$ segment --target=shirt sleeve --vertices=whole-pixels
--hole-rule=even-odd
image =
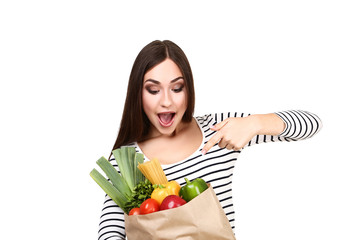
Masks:
[[[257,135],[253,137],[245,147],[251,146],[255,144],[270,142],[279,142],[286,141],[286,142],[302,140],[307,139],[312,137],[320,131],[322,127],[322,123],[319,117],[316,115],[307,111],[299,110],[289,110],[287,111],[275,112],[275,114],[281,118],[285,124],[285,128],[283,132],[278,135]],[[214,114],[215,121],[214,124],[218,123],[230,117],[246,117],[252,114],[245,113],[233,112],[229,112],[227,113],[218,113]]]
[[[125,226],[124,213],[122,209],[106,194],[101,214],[98,235],[98,240],[125,240],[126,237],[125,232]],[[114,166],[118,170],[115,159],[110,159],[110,161]]]
[[[275,114],[281,118],[285,124],[285,128],[283,132],[276,136],[270,135],[257,135],[248,143],[248,147],[254,144],[270,142],[286,141],[288,142],[308,139],[312,137],[320,131],[322,127],[322,123],[319,117],[312,113],[306,111],[300,110],[291,110],[287,111],[275,112]]]

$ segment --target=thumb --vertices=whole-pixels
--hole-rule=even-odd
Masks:
[[[216,131],[220,130],[222,128],[228,123],[229,119],[225,119],[225,120],[217,124],[213,125],[210,129]]]

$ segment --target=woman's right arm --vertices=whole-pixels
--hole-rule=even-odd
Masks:
[[[98,236],[98,240],[103,240],[107,239],[108,240],[124,240],[125,238],[125,229],[124,214],[122,210],[111,198],[106,195],[103,207],[101,214],[99,228]]]

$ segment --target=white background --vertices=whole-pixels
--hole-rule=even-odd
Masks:
[[[323,0],[287,1],[168,1],[133,1],[127,4],[120,1],[1,1],[0,6],[0,85],[1,122],[0,127],[1,171],[0,175],[1,191],[0,215],[2,220],[1,233],[3,239],[97,239],[98,225],[104,194],[88,174],[101,156],[108,157],[118,131],[130,70],[136,55],[146,44],[156,39],[170,39],[179,45],[186,53],[192,66],[196,88],[196,115],[222,111],[265,113],[282,110],[301,109],[315,113],[322,119],[324,127],[320,133],[311,139],[300,142],[263,144],[246,149],[240,156],[236,166],[233,180],[237,238],[242,240],[285,239],[360,239],[360,217],[359,96],[359,87],[354,85],[360,78],[360,19],[357,1],[327,1]]]

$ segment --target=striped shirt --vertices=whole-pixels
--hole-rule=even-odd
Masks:
[[[232,179],[235,163],[239,155],[243,149],[239,151],[229,150],[225,148],[219,148],[218,144],[211,148],[206,155],[202,155],[201,151],[203,147],[216,132],[210,129],[211,126],[224,120],[229,117],[245,117],[251,115],[237,112],[231,113],[218,113],[195,117],[196,121],[202,132],[203,138],[202,144],[197,151],[187,158],[179,162],[173,164],[161,165],[169,181],[176,180],[182,187],[185,183],[185,176],[190,180],[197,178],[201,178],[211,184],[227,217],[234,232],[235,232],[235,215],[232,197]],[[295,141],[310,138],[320,130],[322,126],[321,120],[314,114],[305,111],[297,110],[290,110],[292,111],[275,112],[285,122],[285,128],[283,132],[277,136],[265,135],[256,135],[245,147],[265,142],[270,142]],[[125,233],[124,212],[106,195],[100,219],[98,238],[100,240],[112,240],[125,239]],[[128,145],[135,147],[137,152],[143,153],[136,143]],[[118,171],[115,159],[113,157],[110,161]],[[145,157],[145,161],[150,160]]]

